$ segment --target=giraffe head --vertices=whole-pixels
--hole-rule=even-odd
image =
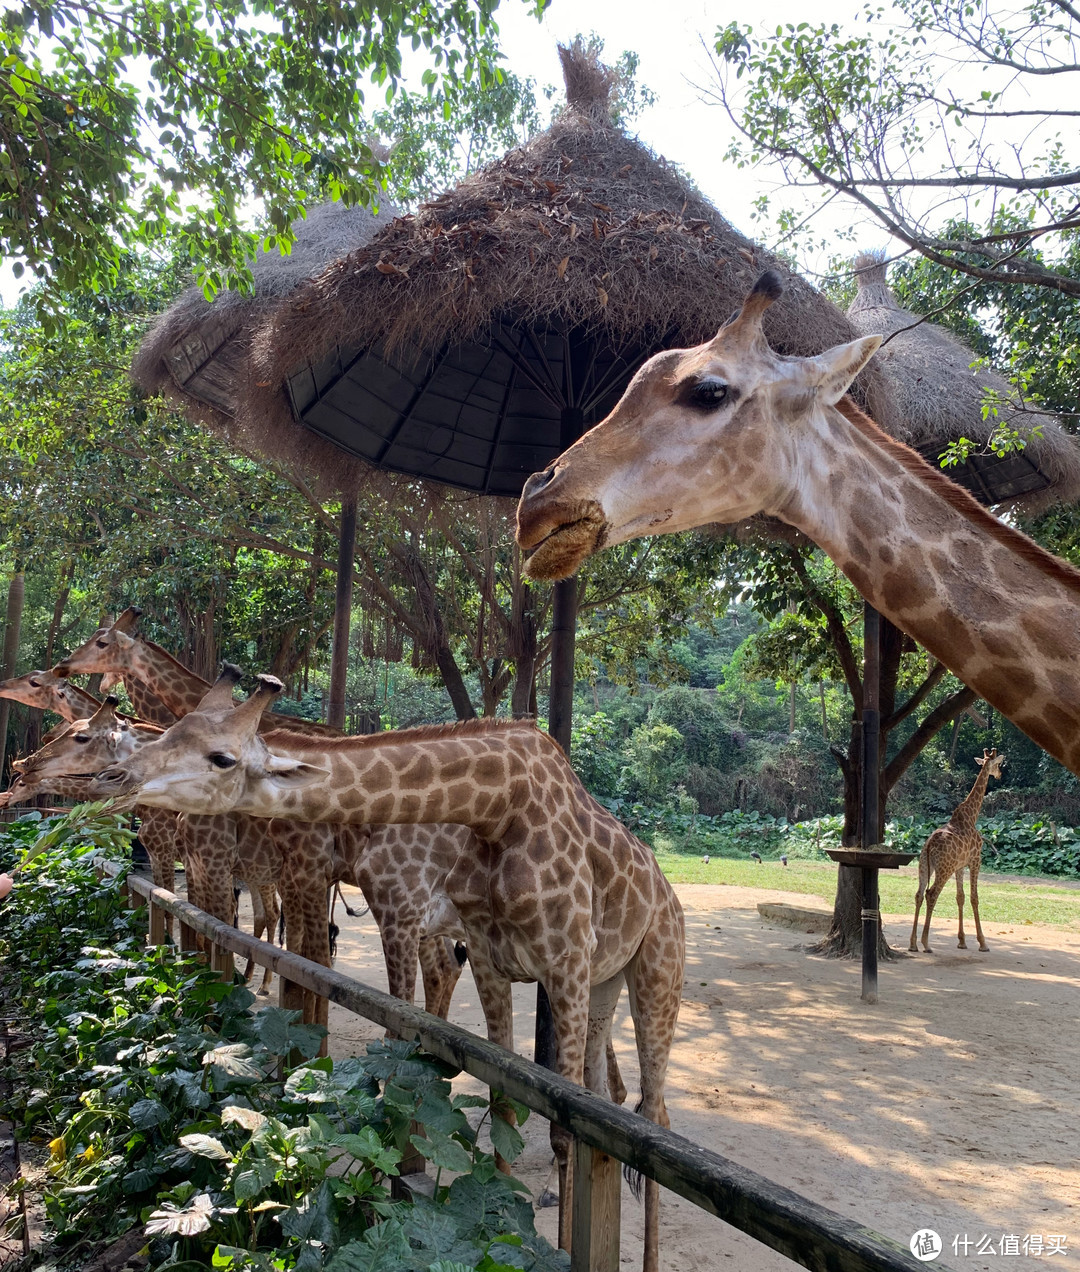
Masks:
[[[124,796],[138,791],[139,802],[194,814],[219,814],[250,807],[261,784],[280,790],[293,790],[326,777],[324,769],[291,758],[274,755],[257,732],[261,717],[285,686],[275,676],[259,675],[256,689],[244,702],[234,703],[232,694],[242,674],[239,668],[225,663],[220,675],[195,710],[180,719],[157,740],[138,749],[130,758],[99,771],[90,787],[95,796]]]
[[[819,427],[819,413],[837,402],[882,341],[871,335],[808,358],[784,357],[771,349],[762,331],[762,316],[783,290],[779,275],[769,270],[758,279],[740,310],[710,341],[695,348],[672,350],[651,357],[639,370],[614,410],[544,471],[527,480],[518,508],[517,541],[530,555],[527,568],[533,578],[552,579],[570,576],[584,559],[601,548],[646,535],[679,531],[712,522],[735,522],[760,512],[779,513],[797,491],[800,478],[800,450]]]
[[[54,712],[68,719],[76,718],[85,711],[85,699],[80,699],[78,692],[70,683],[51,671],[34,671],[0,682],[0,697],[11,699],[32,707],[43,708]]]
[[[113,687],[131,667],[131,658],[138,638],[137,627],[142,610],[133,606],[127,609],[112,623],[98,629],[86,642],[57,663],[53,670],[58,677],[103,673],[102,688],[107,691]]]
[[[983,757],[975,757],[975,763],[981,768],[985,766],[990,777],[1000,780],[1006,758],[1004,754],[998,754],[996,748],[989,750],[984,749]]]
[[[92,717],[75,721],[55,731],[51,739],[34,754],[13,764],[26,786],[35,786],[56,778],[90,777],[106,765],[128,758],[142,741],[161,732],[148,726],[138,731],[124,718],[116,714],[117,698],[107,697]]]

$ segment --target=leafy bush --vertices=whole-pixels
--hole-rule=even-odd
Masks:
[[[522,1184],[497,1171],[493,1155],[480,1148],[473,1110],[482,1110],[494,1147],[512,1161],[524,1143],[515,1127],[492,1116],[486,1099],[452,1094],[452,1069],[400,1042],[373,1043],[363,1058],[315,1059],[324,1030],[298,1023],[297,1013],[266,1006],[253,1014],[254,996],[242,985],[225,985],[202,962],[162,949],[145,950],[117,880],[98,881],[87,855],[93,843],[41,858],[36,876],[25,870],[0,910],[0,949],[5,963],[1,1006],[29,1036],[29,1047],[14,1052],[7,1068],[17,1093],[10,1113],[21,1137],[50,1143],[49,1180],[45,1195],[54,1266],[86,1264],[89,1249],[146,1224],[150,1268],[224,1268],[279,1272],[373,1272],[377,1267],[445,1271],[451,1265],[486,1269],[565,1269],[566,1259],[537,1236]],[[387,1186],[406,1152],[418,1147],[437,1169],[435,1198],[392,1201]],[[0,853],[28,860],[39,849],[26,841],[41,826],[31,821],[0,837]],[[283,1070],[285,1057],[306,1057],[298,1067]],[[507,1101],[520,1123],[529,1111]]]

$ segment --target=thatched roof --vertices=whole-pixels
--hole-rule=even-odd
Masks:
[[[276,249],[260,253],[252,264],[253,294],[225,291],[208,303],[199,287],[188,288],[157,321],[144,339],[132,366],[133,380],[146,391],[164,393],[195,419],[227,437],[244,451],[318,470],[333,469],[336,489],[354,482],[362,465],[314,434],[297,429],[287,395],[260,382],[250,357],[252,332],[274,306],[335,259],[366,243],[379,227],[391,221],[397,211],[384,201],[377,215],[363,208],[330,203],[311,208],[306,218],[294,224],[295,241],[290,255],[282,256]]]
[[[948,444],[962,437],[985,445],[998,421],[1026,433],[1038,424],[1043,436],[1031,436],[1023,452],[999,459],[992,454],[974,454],[967,464],[948,471],[985,502],[1033,513],[1059,502],[1071,503],[1080,498],[1080,444],[1053,416],[999,408],[999,420],[983,419],[982,406],[985,389],[996,390],[1004,403],[1012,396],[1006,379],[986,368],[971,369],[977,355],[949,332],[925,320],[908,332],[903,329],[919,322],[918,316],[901,308],[886,282],[886,267],[880,254],[862,254],[853,262],[859,290],[847,313],[860,334],[880,333],[888,338],[875,358],[894,401],[894,421],[889,430],[895,437],[923,453],[933,464]]]
[[[478,350],[512,346],[521,331],[583,335],[630,362],[619,389],[643,358],[657,349],[706,340],[732,314],[764,267],[777,268],[785,279],[785,295],[768,313],[765,330],[776,349],[807,355],[856,337],[844,313],[782,263],[734,229],[678,172],[612,123],[608,101],[612,74],[578,49],[562,49],[568,106],[546,132],[381,230],[369,243],[334,262],[275,308],[252,342],[260,376],[276,388],[290,381],[298,416],[381,464],[396,466],[386,447],[397,445],[411,391],[442,402],[442,413],[421,420],[413,450],[421,450],[426,436],[461,427],[455,411],[485,372]],[[875,416],[888,426],[887,401],[874,394],[872,370],[856,391]],[[332,395],[343,380],[354,398],[345,417]],[[495,376],[481,395],[490,415],[498,408]],[[517,454],[523,465],[529,438],[520,437]],[[450,350],[452,367],[431,369]],[[534,357],[550,369],[551,349]],[[520,341],[510,354],[525,357]]]

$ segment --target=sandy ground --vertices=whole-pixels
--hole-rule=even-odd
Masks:
[[[858,965],[807,956],[805,934],[764,924],[755,908],[762,899],[812,906],[816,900],[777,891],[703,885],[677,887],[687,915],[687,976],[666,1094],[673,1130],[906,1245],[915,1230],[930,1226],[944,1238],[945,1252],[936,1265],[968,1270],[1033,1269],[1040,1255],[1001,1253],[1004,1237],[1065,1235],[1068,1254],[1049,1257],[1065,1268],[1080,1257],[1080,1098],[1076,986],[1080,977],[1080,934],[1040,926],[987,927],[988,953],[955,950],[955,911],[944,905],[935,924],[938,951],[882,967],[880,1004],[862,1005]],[[744,1272],[773,1272],[798,1266],[671,1194],[662,1195],[661,1262],[666,1272],[728,1267]],[[384,989],[385,981],[376,929],[370,918],[342,919],[337,968]],[[533,1118],[516,1172],[538,1196],[550,1167],[546,1123]],[[331,1006],[331,1052],[349,1055],[380,1033],[370,1022]],[[615,1028],[615,1045],[632,1102],[636,1099],[637,1064],[625,994]],[[483,1033],[483,1017],[468,968],[450,1009],[453,1022]],[[624,1187],[622,1263],[640,1264],[641,1210]],[[531,1055],[533,987],[514,990],[521,1053]],[[885,916],[890,942],[906,946],[911,917]],[[556,1211],[544,1209],[536,1215],[539,1229],[554,1241]]]

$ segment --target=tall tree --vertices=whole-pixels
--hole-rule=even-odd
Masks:
[[[9,10],[0,29],[0,134],[4,161],[0,186],[0,251],[46,283],[35,298],[55,321],[64,291],[108,289],[120,275],[125,248],[166,242],[191,256],[208,291],[245,274],[259,237],[245,226],[244,204],[257,197],[265,206],[269,245],[291,245],[290,225],[316,191],[351,203],[378,200],[384,172],[373,151],[367,92],[392,101],[404,72],[402,48],[417,50],[414,69],[447,118],[498,81],[494,0],[365,0],[349,5],[296,4],[290,0],[152,0],[138,5],[116,0],[58,0]],[[542,14],[545,0],[534,0],[533,11]]]
[[[819,188],[829,201],[839,198],[882,226],[901,243],[951,271],[988,283],[1045,287],[1073,298],[1080,297],[1080,279],[1056,263],[1063,243],[1080,225],[1080,161],[1075,120],[1080,117],[1080,12],[1070,0],[897,0],[885,9],[866,4],[859,27],[801,22],[760,33],[736,20],[717,32],[718,78],[714,91],[739,131],[728,157],[741,164],[771,161],[780,166],[790,187]],[[806,207],[781,209],[777,218],[788,232],[807,222]],[[1046,253],[1032,250],[1046,241],[1052,245]]]

